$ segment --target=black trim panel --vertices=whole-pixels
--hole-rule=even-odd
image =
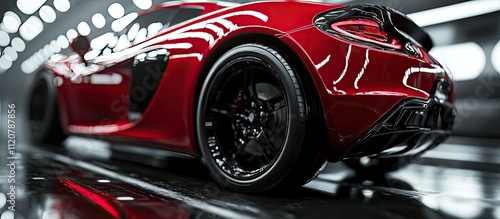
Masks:
[[[160,84],[168,63],[168,53],[166,49],[159,49],[161,50],[156,50],[136,56],[133,63],[129,96],[129,117],[130,121],[134,121],[141,117],[149,105]]]
[[[411,98],[402,101],[376,125],[362,137],[351,145],[345,154],[340,158],[357,158],[365,156],[372,156],[385,157],[418,154],[436,146],[444,140],[450,135],[456,113],[454,108],[447,98],[450,96],[450,85],[442,79],[438,79],[435,83],[431,97],[427,100]]]

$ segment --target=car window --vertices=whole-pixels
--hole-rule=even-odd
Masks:
[[[194,18],[198,16],[203,10],[199,8],[181,8],[180,10],[171,21],[171,26]]]
[[[194,18],[202,13],[203,9],[199,8],[165,8],[140,16],[129,24],[124,29],[117,33],[112,37],[104,48],[97,50],[95,55],[107,55],[112,53],[121,51],[129,47],[133,44],[136,44],[156,35],[161,31],[171,26]]]
[[[151,12],[137,18],[121,31],[116,34],[109,42],[107,46],[103,49],[101,53],[105,55],[113,52],[117,52],[127,48],[132,44],[140,43],[150,37],[155,36],[159,32],[171,26],[171,22],[178,13],[180,9],[176,8],[167,8]]]

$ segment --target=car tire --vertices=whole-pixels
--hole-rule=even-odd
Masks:
[[[343,160],[343,163],[350,168],[361,174],[365,174],[376,175],[383,174],[401,169],[410,164],[413,159],[417,157],[414,156],[404,156],[400,157],[376,158],[378,157],[370,158],[366,157],[359,159],[349,159]]]
[[[35,143],[40,143],[57,144],[62,142],[67,137],[62,129],[59,116],[59,111],[57,103],[57,90],[53,82],[53,76],[49,73],[45,71],[41,71],[37,75],[35,79],[30,93],[28,119],[29,123],[31,140]]]
[[[228,51],[217,60],[209,72],[203,84],[196,111],[196,125],[198,142],[203,156],[204,162],[208,167],[213,178],[221,187],[244,193],[257,193],[300,186],[312,179],[325,163],[321,131],[310,129],[313,124],[318,125],[318,113],[310,108],[318,108],[314,98],[304,93],[305,82],[280,54],[275,49],[259,44],[244,44]]]

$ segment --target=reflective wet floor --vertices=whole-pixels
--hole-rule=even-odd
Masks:
[[[357,175],[341,164],[329,164],[319,176],[304,187],[280,193],[261,195],[244,195],[221,189],[212,182],[205,167],[196,160],[177,157],[162,151],[130,146],[113,146],[106,142],[80,137],[71,137],[61,145],[18,145],[16,152],[15,184],[7,183],[11,172],[8,165],[0,168],[0,219],[19,218],[51,218],[97,219],[118,218],[316,218],[500,218],[500,140],[453,137],[445,143],[404,169],[384,176],[374,177]],[[1,163],[8,163],[12,160],[2,156]],[[6,210],[14,205],[15,213]],[[9,185],[16,185],[13,193]]]

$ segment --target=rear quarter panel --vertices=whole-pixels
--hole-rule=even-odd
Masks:
[[[347,41],[327,34],[313,26],[299,31],[290,33],[282,39],[294,46],[296,51],[303,51],[303,61],[307,63],[321,100],[329,135],[330,145],[334,153],[341,154],[348,146],[371,128],[393,107],[400,101],[406,98],[415,98],[428,99],[434,82],[438,78],[445,78],[450,81],[444,69],[430,58],[423,49],[423,57],[418,57],[377,49]]]

